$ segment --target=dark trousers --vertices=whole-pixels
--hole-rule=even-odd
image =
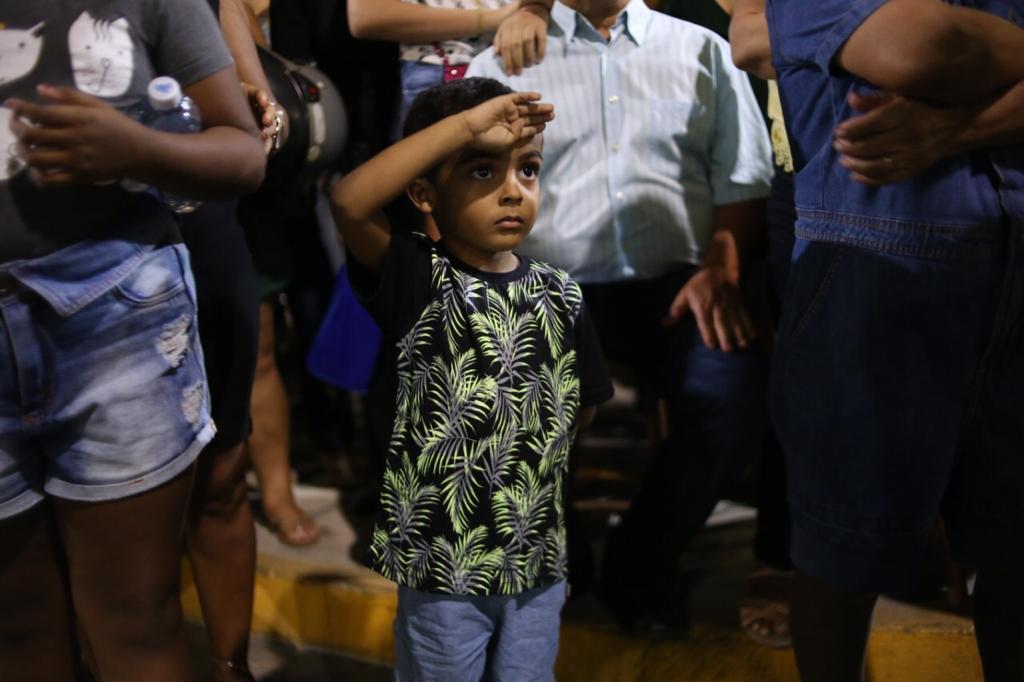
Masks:
[[[760,562],[778,570],[787,570],[793,568],[789,555],[791,531],[791,516],[789,511],[786,488],[784,454],[773,429],[766,438],[758,474],[757,493],[758,520],[754,546],[754,554]],[[782,299],[786,289],[795,236],[796,213],[794,203],[794,182],[793,175],[777,167],[767,208],[768,257],[773,293],[773,314],[776,324],[781,314]]]
[[[629,365],[636,373],[639,380],[668,401],[669,431],[646,474],[642,487],[609,543],[606,561],[607,577],[613,581],[623,580],[638,597],[662,600],[672,585],[679,554],[700,530],[725,489],[735,482],[759,453],[767,427],[767,352],[761,348],[731,353],[705,348],[692,315],[670,328],[660,324],[676,294],[697,268],[689,267],[652,280],[583,286],[584,296],[608,360]]]

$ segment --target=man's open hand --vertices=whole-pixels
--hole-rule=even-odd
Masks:
[[[703,341],[709,349],[719,348],[725,352],[746,349],[756,338],[756,331],[744,304],[738,284],[724,267],[713,266],[700,268],[685,284],[674,299],[664,323],[677,324],[688,312],[693,314]]]

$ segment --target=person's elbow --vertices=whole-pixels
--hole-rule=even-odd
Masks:
[[[951,20],[949,13],[927,13],[918,17],[915,30],[901,33],[898,37],[885,31],[873,30],[866,40],[852,41],[839,53],[839,67],[882,88],[906,95],[940,99],[961,89],[970,89],[970,82],[990,61],[991,49],[984,34],[972,26]]]
[[[350,191],[344,179],[335,183],[329,193],[331,213],[337,229],[343,234],[349,226],[360,224],[368,218],[368,214],[355,198],[355,193]]]
[[[235,177],[238,193],[244,195],[255,192],[262,184],[265,179],[267,160],[262,144],[258,137],[249,137],[245,146],[244,153],[240,156],[237,173]]]
[[[230,126],[222,126],[205,133],[217,136],[215,149],[207,150],[201,162],[205,170],[193,177],[188,195],[202,200],[230,200],[253,193],[262,185],[265,175],[267,162],[262,143],[258,135]]]
[[[368,3],[351,0],[347,5],[347,17],[349,30],[353,37],[357,39],[374,39],[378,37],[379,28],[374,20],[372,10],[368,10]],[[371,3],[379,0],[370,0]]]
[[[266,154],[263,150],[263,144],[255,130],[232,130],[233,142],[233,154],[224,159],[230,159],[228,166],[230,171],[225,193],[233,197],[242,197],[254,193],[263,183],[263,179],[266,175]]]
[[[921,34],[908,36],[904,41],[896,41],[891,50],[891,60],[890,88],[898,92],[927,92],[961,76],[967,76],[979,65],[985,62],[989,50],[984,37],[975,35],[966,27],[953,24],[946,24]]]
[[[748,43],[738,42],[732,46],[732,60],[736,67],[746,72],[765,79],[773,77],[774,71],[771,61],[770,51],[762,48],[761,46]]]

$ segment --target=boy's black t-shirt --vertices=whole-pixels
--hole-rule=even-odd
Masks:
[[[580,288],[565,272],[523,256],[514,272],[487,274],[462,263],[425,237],[395,233],[376,278],[350,258],[351,283],[397,352],[398,387],[395,424],[387,458],[380,513],[369,550],[373,568],[406,587],[429,592],[482,595],[513,594],[562,580],[568,574],[563,492],[569,451],[574,440],[579,409],[605,401],[613,394],[599,343],[585,309]]]

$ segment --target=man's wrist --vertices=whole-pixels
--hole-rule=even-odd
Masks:
[[[714,270],[719,270],[726,280],[735,283],[739,281],[740,273],[740,264],[739,249],[734,235],[731,231],[724,229],[719,229],[714,231],[700,266],[701,269]]]
[[[521,0],[519,8],[520,11],[527,11],[547,21],[550,16],[553,0]]]

